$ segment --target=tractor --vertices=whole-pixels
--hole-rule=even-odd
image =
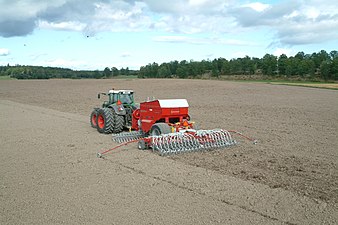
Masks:
[[[135,110],[140,107],[136,104],[135,104],[133,95],[134,91],[132,90],[115,90],[113,89],[108,91],[108,93],[98,93],[98,99],[100,99],[102,95],[107,96],[109,100],[104,101],[101,108],[94,108],[91,114],[90,118],[90,122],[92,127],[97,129],[98,132],[107,134],[112,133],[119,133],[126,129],[131,129],[132,121],[132,115]]]

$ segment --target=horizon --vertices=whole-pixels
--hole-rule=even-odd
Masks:
[[[110,71],[114,67],[110,67],[108,66],[104,68],[96,69],[73,69],[68,67],[56,66],[52,66],[32,65],[19,65],[21,64],[10,65],[9,63],[6,65],[0,65],[0,67],[7,67],[5,66],[14,67],[18,66],[27,67],[47,67],[65,69],[69,69],[75,71],[102,71],[109,67]],[[243,58],[248,57],[251,59],[255,58],[256,57],[245,56],[243,57],[233,58],[231,59],[227,59],[223,57],[215,58],[211,60],[212,59],[204,59],[197,61],[192,61],[195,62],[202,62],[203,60],[211,62],[214,60],[218,59],[223,58],[229,61]],[[141,68],[153,63],[157,63],[158,62],[150,62],[146,64],[141,66],[141,67],[132,69],[131,68],[127,66],[128,67],[115,68],[119,70],[123,69],[127,69],[130,71],[140,71]],[[324,50],[321,50],[317,52],[308,53],[301,51],[302,52],[303,52],[305,56],[307,55],[311,55],[315,53],[319,53]],[[294,54],[296,55],[287,56],[287,58],[295,57],[299,52],[298,52]],[[177,60],[173,60],[169,62],[162,62],[165,63],[171,63],[175,61],[181,62]],[[330,56],[330,53],[338,50],[330,50],[332,51],[327,52]],[[162,64],[158,63],[159,67]],[[260,59],[261,61],[263,57],[261,57]],[[278,57],[276,55],[277,59],[278,61]],[[188,62],[192,62],[190,61],[186,60]],[[184,61],[184,60],[185,59],[181,60]],[[268,54],[270,53],[265,53]]]

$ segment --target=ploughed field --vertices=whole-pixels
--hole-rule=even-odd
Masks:
[[[334,90],[308,88],[292,86],[222,81],[166,79],[109,79],[105,80],[8,80],[0,82],[0,99],[7,100],[52,109],[59,111],[88,116],[88,124],[82,125],[90,127],[89,116],[93,107],[99,106],[105,97],[97,99],[97,92],[106,92],[109,88],[122,89],[134,89],[136,102],[144,101],[148,97],[153,97],[161,99],[184,98],[188,99],[191,118],[202,129],[208,129],[219,128],[239,131],[258,140],[258,144],[254,145],[250,142],[234,135],[239,145],[225,149],[176,155],[165,157],[169,161],[173,160],[186,164],[211,170],[217,173],[268,185],[272,189],[278,188],[288,190],[298,195],[332,204],[338,204],[338,175],[337,171],[338,157],[338,91]],[[138,151],[135,143],[122,148],[127,151]],[[106,158],[113,158],[114,154],[108,154]],[[112,147],[116,145],[112,142],[107,144]],[[74,135],[80,135],[74,129]],[[99,145],[96,151],[102,150]],[[117,154],[125,154],[123,150]]]

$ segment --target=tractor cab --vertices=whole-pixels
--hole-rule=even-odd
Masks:
[[[108,101],[104,101],[102,107],[107,107],[110,105],[120,105],[127,106],[127,107],[131,106],[133,107],[135,105],[134,100],[133,93],[135,92],[132,90],[109,90],[108,94],[102,93],[101,94],[108,95]],[[100,93],[98,96],[98,98],[100,98]]]
[[[134,105],[134,103],[133,90],[111,90],[108,92],[109,100],[109,104],[122,104],[125,106]]]

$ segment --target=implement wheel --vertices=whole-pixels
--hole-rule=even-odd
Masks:
[[[162,134],[166,134],[171,133],[171,130],[169,125],[165,123],[158,123],[154,124],[151,128],[150,133],[151,136],[158,136]]]
[[[147,145],[143,139],[141,140],[139,140],[138,145],[138,149],[141,150],[146,150],[148,148]]]
[[[97,128],[98,132],[107,134],[112,133],[113,129],[113,124],[114,126],[113,119],[113,114],[111,109],[107,108],[102,108],[98,110],[97,115]]]
[[[97,128],[97,109],[94,109],[91,114],[90,119],[91,126],[94,128]]]

